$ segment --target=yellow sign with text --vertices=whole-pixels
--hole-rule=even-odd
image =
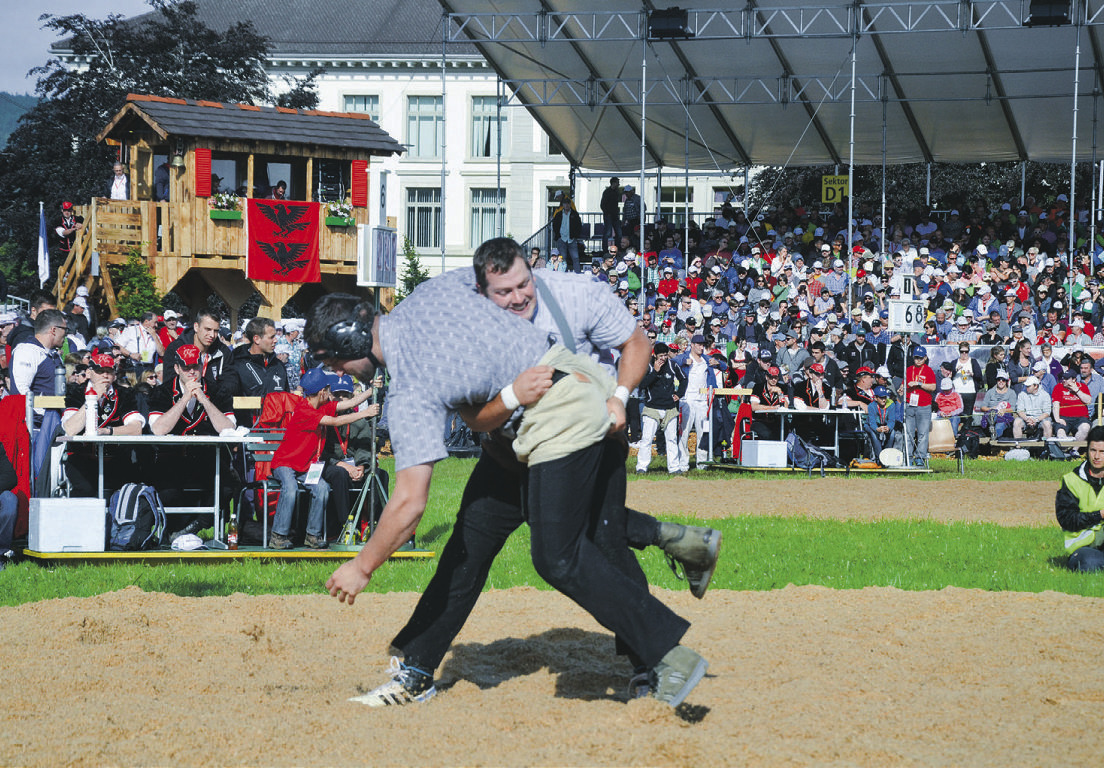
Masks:
[[[848,177],[845,175],[824,175],[822,178],[822,203],[831,204],[842,202],[844,198],[848,195]]]

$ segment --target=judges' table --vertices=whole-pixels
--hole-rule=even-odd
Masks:
[[[839,422],[841,417],[849,415],[857,417],[861,429],[862,420],[866,415],[865,410],[861,410],[845,408],[817,409],[813,408],[780,408],[775,410],[759,412],[764,415],[769,414],[781,414],[781,440],[784,441],[786,437],[786,423],[795,417],[822,416],[830,418],[833,425],[833,443],[832,450],[835,456],[839,458]]]
[[[178,507],[165,507],[166,514],[214,514],[214,539],[205,543],[210,548],[225,549],[223,518],[219,502],[221,486],[221,446],[241,445],[249,441],[248,435],[205,436],[193,435],[182,436],[174,435],[157,436],[153,435],[125,436],[110,435],[95,435],[61,436],[60,441],[72,444],[94,444],[97,450],[98,472],[98,496],[105,499],[104,476],[104,446],[161,447],[181,447],[214,446],[214,492],[211,506]]]

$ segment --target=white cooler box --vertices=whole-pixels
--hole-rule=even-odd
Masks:
[[[37,552],[105,552],[106,524],[106,502],[98,498],[30,498],[28,548]]]
[[[786,443],[782,441],[768,441],[746,440],[741,443],[741,466],[758,467],[784,468],[788,466]]]

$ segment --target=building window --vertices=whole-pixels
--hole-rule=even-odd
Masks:
[[[681,225],[686,221],[686,202],[693,208],[693,188],[687,189],[683,186],[671,187],[661,187],[659,213],[669,223]],[[689,198],[687,201],[687,192],[689,192]]]
[[[407,127],[408,157],[421,158],[435,158],[441,156],[443,115],[442,96],[409,96],[408,101]]]
[[[726,203],[731,205],[735,208],[741,207],[743,202],[743,184],[736,187],[717,187],[713,188],[713,199],[715,208],[719,210]]]
[[[498,154],[499,140],[499,129],[496,125],[496,120],[499,116],[499,111],[497,107],[497,97],[491,96],[473,96],[470,155],[474,157],[493,157]],[[505,114],[503,113],[499,122],[502,134],[501,139],[504,147],[507,143],[506,130],[507,126]]]
[[[557,155],[561,156],[564,154],[562,146],[551,136],[547,136],[547,155]]]
[[[440,248],[441,189],[437,188],[408,188],[406,204],[406,235],[417,249]]]
[[[504,220],[504,197],[502,190],[491,188],[472,188],[470,235],[470,244],[472,248],[476,248],[486,240],[499,236],[503,230]],[[503,203],[500,207],[500,199]]]
[[[379,95],[344,95],[344,111],[349,112],[363,113],[378,121],[379,117]]]

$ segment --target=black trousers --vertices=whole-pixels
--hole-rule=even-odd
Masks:
[[[391,643],[402,651],[407,664],[429,672],[435,671],[470,614],[486,582],[491,564],[510,535],[526,520],[523,502],[526,494],[524,476],[500,465],[485,450],[467,482],[453,531],[442,552],[437,569],[408,622]],[[540,541],[542,569],[551,561],[545,547],[554,542],[561,547],[565,539],[575,544],[575,555],[566,559],[576,563],[579,555],[602,560],[634,585],[633,598],[647,592],[646,578],[626,544],[640,550],[654,542],[659,526],[654,518],[624,507],[625,469],[623,446],[613,440],[587,450],[579,463],[591,463],[584,471],[592,488],[589,496],[583,496],[583,477],[561,477],[550,504],[542,504],[540,535],[534,530],[534,561]],[[662,618],[671,624],[664,632],[667,653],[690,625],[668,611]],[[572,592],[607,592],[602,580],[581,587],[571,584]],[[556,508],[573,522],[560,525],[543,520]],[[634,661],[654,666],[643,654],[633,653]],[[540,485],[545,486],[554,472],[541,472]],[[608,479],[599,485],[598,474]],[[590,542],[583,549],[580,538]],[[630,642],[626,650],[636,650]]]

